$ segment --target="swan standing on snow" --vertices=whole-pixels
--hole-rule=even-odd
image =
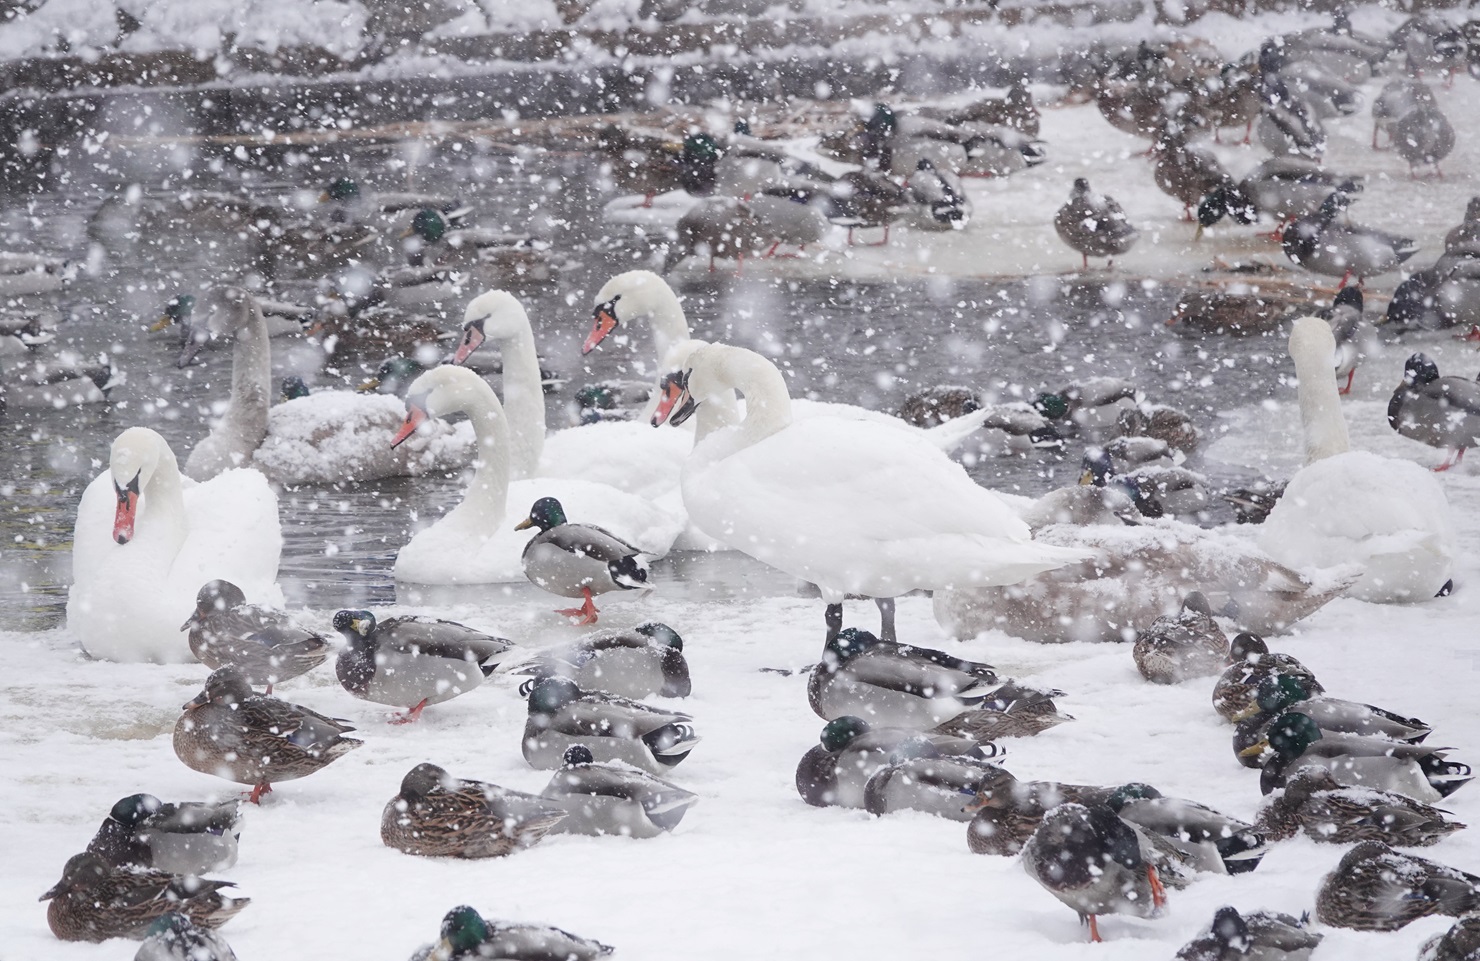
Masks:
[[[1348,590],[1349,595],[1373,602],[1414,602],[1432,598],[1447,585],[1456,547],[1448,500],[1436,478],[1415,463],[1351,449],[1334,378],[1336,344],[1328,323],[1313,316],[1295,320],[1288,347],[1299,378],[1298,392],[1306,446],[1306,464],[1292,479],[1260,530],[1259,545],[1280,563],[1302,570],[1358,565],[1363,574]]]
[[[710,344],[694,352],[679,395],[666,394],[654,420],[680,423],[711,397],[741,392],[748,412],[740,426],[717,431],[697,444],[683,471],[681,490],[691,519],[701,530],[771,565],[818,585],[829,607],[829,622],[841,619],[841,603],[848,593],[880,599],[884,640],[894,640],[892,598],[919,589],[1010,584],[1082,557],[1081,552],[1033,544],[1028,528],[998,496],[972,482],[963,469],[926,440],[871,422],[822,415],[793,421],[789,395],[779,370],[757,353],[737,347]]]
[[[407,417],[392,443],[397,445],[412,435],[426,420],[459,412],[467,414],[477,438],[479,455],[474,477],[461,503],[432,525],[416,534],[399,552],[394,569],[397,581],[428,584],[498,583],[525,581],[522,553],[532,534],[516,532],[505,511],[510,496],[518,503],[531,503],[543,496],[557,497],[572,514],[600,525],[654,558],[667,554],[682,525],[668,513],[642,499],[605,485],[572,479],[529,479],[510,483],[510,436],[502,406],[489,384],[465,368],[447,365],[420,375],[408,390]]]
[[[255,297],[237,287],[214,287],[205,295],[201,306],[207,318],[181,356],[181,367],[189,362],[207,337],[234,337],[230,403],[222,419],[188,456],[184,472],[196,480],[206,480],[234,467],[255,466],[274,482],[286,484],[357,482],[460,468],[472,457],[472,433],[441,425],[406,448],[392,451],[387,442],[404,418],[405,406],[396,397],[346,391],[322,391],[273,406],[269,330]]]
[[[228,471],[206,483],[193,484],[181,476],[174,453],[158,432],[137,426],[121,433],[111,447],[109,468],[88,486],[79,502],[73,544],[73,581],[67,607],[67,622],[91,656],[116,661],[189,662],[191,655],[182,621],[195,609],[197,592],[202,584],[221,577],[239,586],[248,601],[272,603],[282,600],[275,584],[282,543],[276,499],[262,474],[251,470]]]

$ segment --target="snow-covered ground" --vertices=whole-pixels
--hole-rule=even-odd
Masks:
[[[356,722],[367,745],[321,772],[283,786],[247,814],[240,863],[228,873],[255,902],[224,930],[241,957],[404,957],[433,935],[446,908],[468,902],[493,916],[553,922],[617,946],[622,957],[650,959],[869,958],[954,956],[989,938],[994,953],[1032,959],[1147,959],[1168,957],[1224,904],[1298,912],[1312,909],[1317,883],[1343,850],[1300,838],[1278,845],[1251,875],[1204,878],[1172,897],[1162,919],[1102,921],[1109,944],[1090,947],[1073,914],[1033,883],[1015,861],[969,854],[963,824],[908,813],[879,819],[858,811],[810,808],[793,789],[793,770],[823,724],[807,707],[804,677],[759,670],[802,667],[817,658],[822,635],[821,602],[731,584],[711,598],[693,585],[606,604],[605,624],[660,618],[683,633],[695,683],[693,696],[675,705],[693,714],[703,741],[672,778],[703,797],[674,834],[649,841],[555,837],[505,860],[470,862],[417,859],[380,845],[380,811],[412,764],[430,760],[457,774],[537,792],[549,777],[526,766],[518,749],[526,712],[509,676],[430,711],[417,726],[388,726],[389,710],[353,699],[338,687],[329,666],[280,687],[281,696]],[[0,959],[129,957],[131,947],[57,943],[35,898],[55,881],[66,858],[82,848],[113,801],[141,789],[171,800],[230,795],[234,786],[187,769],[174,757],[169,736],[182,704],[197,693],[206,668],[109,664],[83,660],[67,631],[0,635],[7,668],[0,676],[0,829],[8,869],[0,874]],[[1036,645],[991,633],[961,644],[945,639],[923,598],[908,598],[899,607],[902,638],[993,663],[1007,673],[1068,692],[1061,705],[1078,719],[1032,739],[1008,741],[1005,763],[1018,777],[1104,783],[1140,780],[1250,819],[1260,801],[1256,773],[1239,766],[1230,751],[1230,728],[1211,711],[1211,678],[1165,689],[1144,683],[1124,645]],[[1423,717],[1435,726],[1434,745],[1453,745],[1458,761],[1480,758],[1480,718],[1472,708],[1480,671],[1479,473],[1469,464],[1442,476],[1461,528],[1455,595],[1405,608],[1338,599],[1274,644],[1311,666],[1331,693]],[[552,598],[522,590],[463,594],[463,601],[424,609],[539,646],[573,635],[550,611]],[[1298,459],[1296,407],[1287,403],[1234,414],[1240,425],[1209,454],[1286,470]],[[1388,935],[1331,930],[1316,957],[1377,961],[1412,958],[1420,941],[1449,924],[1439,918]],[[1376,399],[1348,403],[1355,445],[1431,463],[1434,453],[1387,432]],[[1467,830],[1423,853],[1461,868],[1480,869],[1480,835]],[[1457,792],[1448,806],[1464,822],[1480,822],[1480,787]],[[850,620],[872,627],[872,605],[852,603]],[[303,612],[326,629],[331,611]]]

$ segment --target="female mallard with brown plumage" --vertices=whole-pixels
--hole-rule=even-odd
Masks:
[[[276,698],[254,693],[244,673],[228,666],[211,673],[201,694],[185,705],[185,711],[174,728],[173,745],[179,759],[194,770],[253,786],[249,801],[257,804],[275,782],[297,779],[313,773],[364,743],[343,735],[355,729],[343,721]]]
[[[1287,780],[1283,790],[1269,795],[1255,820],[1255,829],[1272,841],[1284,840],[1302,831],[1314,841],[1339,844],[1376,840],[1395,846],[1428,846],[1467,826],[1444,811],[1400,794],[1368,788],[1342,787],[1327,770],[1306,767]]]
[[[1147,628],[1137,633],[1133,654],[1138,670],[1149,681],[1160,684],[1175,684],[1193,678],[1210,676],[1216,673],[1226,660],[1228,645],[1226,636],[1213,618],[1213,613],[1205,596],[1195,591],[1187,595],[1177,615],[1160,617]]]
[[[39,898],[50,902],[47,913],[49,926],[60,940],[98,942],[117,937],[142,939],[155,921],[167,913],[179,911],[200,927],[219,928],[251,903],[249,898],[231,898],[222,894],[221,889],[233,886],[230,882],[179,876],[160,871],[110,867],[93,854],[83,853],[69,858],[59,882]]]
[[[213,669],[229,666],[242,670],[250,684],[266,686],[268,694],[274,684],[302,675],[325,661],[332,646],[325,636],[298,626],[286,614],[248,603],[240,588],[228,581],[219,579],[206,583],[198,592],[195,612],[182,626],[182,630],[189,630],[189,648],[201,662]]]
[[[1337,866],[1324,878],[1317,893],[1316,917],[1322,924],[1364,931],[1396,931],[1419,919],[1435,915],[1462,916],[1480,910],[1480,877],[1419,857],[1398,852],[1378,841],[1366,841],[1349,850]]]
[[[402,780],[400,791],[384,808],[381,825],[382,843],[412,855],[469,858],[503,857],[535,844],[566,817],[566,810],[544,798],[482,782],[457,779],[437,765],[422,762],[411,769]]]

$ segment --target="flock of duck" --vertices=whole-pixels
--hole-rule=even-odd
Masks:
[[[367,296],[325,321],[226,283],[171,302],[166,317],[183,327],[182,367],[219,342],[232,345],[226,412],[181,463],[162,435],[144,426],[124,429],[77,507],[67,625],[90,656],[108,661],[200,662],[212,671],[176,722],[172,748],[188,768],[249,787],[248,803],[368,746],[348,723],[274,696],[273,688],[335,659],[335,676],[349,696],[399,709],[391,723],[413,723],[437,705],[514,674],[529,708],[520,748],[530,766],[554,773],[539,795],[460,777],[427,762],[408,770],[383,810],[382,842],[415,857],[504,858],[559,832],[649,838],[674,830],[700,796],[667,780],[701,739],[692,715],[647,701],[693,691],[679,631],[653,621],[544,650],[435,617],[342,610],[321,630],[281,611],[278,488],[473,469],[461,501],[398,548],[394,577],[407,584],[529,583],[578,605],[554,611],[569,624],[596,625],[600,595],[649,588],[652,563],[674,550],[737,550],[817,588],[824,603],[824,646],[806,687],[823,732],[796,767],[796,789],[808,805],[927,813],[966,824],[970,851],[1021,858],[1028,875],[1088,922],[1092,940],[1105,913],[1149,917],[1198,875],[1252,872],[1270,845],[1295,835],[1353,846],[1316,892],[1317,920],[1331,926],[1383,932],[1436,913],[1461,919],[1423,955],[1432,961],[1480,957],[1480,878],[1395,849],[1431,845],[1465,826],[1434,805],[1471,779],[1417,718],[1327,695],[1311,671],[1264,641],[1338,596],[1408,604],[1448,595],[1457,547],[1448,498],[1434,474],[1410,462],[1351,448],[1341,401],[1372,338],[1358,287],[1289,324],[1306,459],[1285,485],[1234,495],[1257,536],[1180,522],[1207,511],[1207,488],[1179,463],[1198,440],[1189,418],[1117,380],[1091,378],[1023,404],[987,404],[967,391],[940,388],[911,399],[900,416],[792,397],[778,365],[753,350],[693,338],[678,297],[661,275],[640,269],[613,276],[594,297],[588,353],[622,327],[648,326],[659,379],[591,386],[586,423],[550,432],[543,397],[550,384],[525,307],[503,288],[467,299],[456,340],[410,331],[396,300],[547,278],[532,240],[455,225],[466,212],[430,197],[370,197],[341,179],[327,193],[352,214],[309,228],[193,196],[266,274],[314,264],[374,268]],[[1223,216],[1284,220],[1283,250],[1305,270],[1358,279],[1392,269],[1412,254],[1411,242],[1340,221],[1361,180],[1321,168],[1319,116],[1352,108],[1351,84],[1401,48],[1412,70],[1454,67],[1447,33],[1418,17],[1387,42],[1358,37],[1340,16],[1335,27],[1269,41],[1251,64],[1208,64],[1198,49],[1141,49],[1105,62],[1093,85],[1107,119],[1152,137],[1157,182],[1210,226]],[[656,144],[615,125],[602,134],[618,181],[649,196],[676,187],[702,198],[680,222],[668,266],[695,250],[739,259],[813,241],[799,218],[887,229],[904,208],[947,230],[970,218],[960,174],[1006,175],[1042,159],[1034,109],[1021,84],[1005,98],[951,111],[902,112],[883,105],[831,143],[855,168],[834,175],[740,129],[724,147],[706,135]],[[1014,779],[995,741],[1030,737],[1072,719],[1057,708],[1064,691],[1034,689],[985,664],[899,641],[893,599],[927,591],[944,631],[965,638],[993,628],[1033,640],[1127,640],[1148,682],[1178,685],[1218,675],[1211,704],[1232,723],[1236,763],[1259,769],[1265,804],[1252,824],[1144,784],[1084,785]],[[142,793],[121,799],[44,899],[59,939],[144,938],[140,961],[233,959],[217,929],[250,904],[207,875],[237,862],[240,802],[169,804]],[[1399,376],[1386,416],[1395,432],[1451,452],[1444,471],[1480,440],[1480,386],[1414,353]],[[459,905],[416,958],[596,959],[611,947],[546,925],[496,921]],[[976,484],[949,453],[982,430],[1025,448],[1085,443],[1082,482],[1027,500]],[[1322,940],[1303,917],[1223,908],[1178,959],[1306,959]],[[325,348],[392,355],[365,391],[292,388],[274,404],[271,337],[314,324]],[[1373,113],[1398,150],[1437,166],[1454,139],[1422,83],[1408,77],[1386,88]],[[1138,239],[1119,206],[1079,179],[1054,226],[1086,258],[1121,255]],[[1240,184],[1186,140],[1192,131],[1255,123],[1275,157]],[[99,236],[175,238],[173,205],[126,195],[93,218]],[[1467,219],[1431,281],[1449,284],[1455,262],[1480,256]],[[1448,326],[1465,321],[1454,297],[1400,293]],[[848,598],[877,603],[879,632],[843,626]],[[384,248],[399,229],[414,262],[386,266]],[[45,336],[30,326],[9,336],[33,351]],[[58,379],[32,386],[56,403]]]

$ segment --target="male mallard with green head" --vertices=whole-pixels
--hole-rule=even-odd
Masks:
[[[556,611],[582,625],[596,624],[599,612],[593,602],[594,595],[620,590],[647,588],[648,570],[640,550],[597,525],[568,523],[561,501],[552,497],[542,497],[533,504],[528,517],[515,526],[516,531],[536,527],[540,530],[525,546],[522,556],[523,570],[531,583],[559,596],[584,599],[581,607]]]
[[[691,715],[661,710],[632,700],[596,691],[584,691],[568,678],[549,677],[535,683],[528,696],[528,715],[522,745],[525,758],[535,768],[558,769],[563,765],[565,752],[577,744],[585,746],[598,761],[622,761],[649,773],[660,774],[682,762],[700,739],[693,728]]]
[[[510,642],[451,621],[413,616],[394,617],[379,623],[372,612],[346,610],[335,613],[334,627],[348,643],[336,660],[336,675],[346,691],[359,698],[406,709],[406,713],[393,718],[392,723],[409,723],[418,720],[424,707],[449,700],[480,686],[495,670],[514,645]]]

